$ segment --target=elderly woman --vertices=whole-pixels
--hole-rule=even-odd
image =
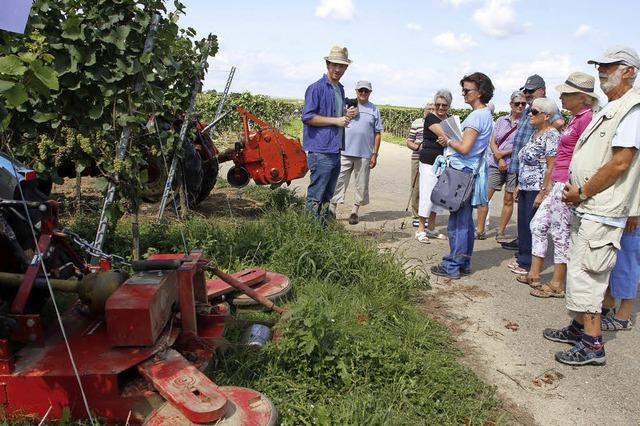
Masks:
[[[418,187],[419,177],[419,153],[423,140],[424,120],[427,115],[435,112],[435,106],[434,102],[431,98],[425,105],[422,117],[412,121],[406,143],[407,147],[412,150],[411,157],[410,188],[411,198],[410,203],[413,219],[413,227],[419,227],[418,214],[419,191]]]
[[[511,218],[513,212],[514,194],[517,184],[517,173],[508,173],[507,169],[510,163],[515,134],[526,104],[525,94],[521,91],[516,91],[511,94],[510,103],[511,113],[496,120],[494,127],[494,132],[489,145],[490,149],[487,153],[487,163],[489,167],[489,180],[488,199],[490,200],[496,191],[501,191],[502,187],[505,187],[501,217],[496,238],[499,242],[504,239],[506,227]],[[486,238],[485,229],[485,224],[488,211],[488,205],[478,207],[477,230],[476,238],[482,240]]]
[[[472,173],[479,168],[480,161],[489,143],[493,130],[493,118],[491,112],[486,106],[493,96],[494,87],[489,77],[482,73],[476,72],[462,78],[460,82],[464,101],[471,106],[472,111],[463,122],[461,126],[462,134],[462,140],[446,140],[447,149],[445,153],[450,167]],[[450,213],[448,225],[448,234],[450,249],[450,253],[444,257],[441,263],[431,268],[432,274],[458,280],[461,275],[467,275],[471,273],[471,259],[474,243],[474,225],[470,198],[456,211]]]
[[[537,297],[547,298],[552,297],[564,297],[564,292],[570,232],[570,209],[562,200],[562,191],[569,178],[568,170],[576,143],[593,116],[593,110],[598,106],[598,99],[594,92],[595,78],[579,71],[570,74],[565,83],[555,87],[559,91],[563,108],[572,112],[572,118],[561,135],[549,182],[541,190],[543,200],[530,225],[532,236],[532,264],[527,276],[519,276],[517,280],[534,286],[530,294]],[[540,286],[540,274],[547,251],[548,236],[552,237],[554,249],[554,271],[551,281]]]
[[[419,206],[418,210],[419,222],[416,238],[420,243],[429,243],[429,238],[446,239],[444,235],[435,230],[436,215],[443,210],[431,202],[431,194],[438,178],[434,173],[433,166],[435,159],[443,154],[444,146],[438,140],[439,136],[441,141],[446,140],[445,135],[438,123],[447,118],[448,112],[452,99],[451,91],[444,89],[439,89],[434,96],[435,112],[427,114],[424,121],[423,139],[419,153]],[[428,217],[428,225],[425,224]]]
[[[557,111],[557,107],[553,101],[547,98],[537,98],[533,102],[529,111],[530,118],[529,122],[536,130],[529,140],[521,149],[518,154],[520,166],[519,170],[518,205],[518,249],[517,260],[508,265],[512,272],[521,275],[526,275],[531,267],[532,257],[532,238],[530,224],[533,217],[543,200],[545,194],[544,189],[550,187],[550,177],[558,146],[559,132],[552,126],[553,118]]]

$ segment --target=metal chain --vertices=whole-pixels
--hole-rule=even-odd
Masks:
[[[98,258],[104,258],[108,260],[114,265],[118,265],[131,266],[130,262],[127,262],[125,258],[121,256],[113,254],[109,254],[100,249],[93,246],[93,244],[84,239],[76,233],[68,229],[63,229],[63,232],[69,236],[70,236],[74,243],[75,243],[90,256]]]

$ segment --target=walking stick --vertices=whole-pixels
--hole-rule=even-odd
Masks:
[[[412,200],[415,189],[415,185],[419,174],[419,167],[416,171],[415,176],[413,177],[411,189],[410,194],[405,211],[405,215],[401,224],[400,227],[401,230],[405,228],[406,214],[407,213]]]

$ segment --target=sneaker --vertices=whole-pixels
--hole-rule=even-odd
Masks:
[[[355,225],[359,223],[359,219],[357,214],[355,213],[351,213],[349,217],[348,222],[351,225]]]
[[[502,248],[509,250],[518,250],[518,239],[514,239],[513,241],[501,243]]]
[[[557,352],[555,355],[555,359],[559,362],[565,364],[578,366],[591,364],[596,365],[606,365],[606,356],[603,343],[598,349],[586,345],[581,339],[574,347],[566,351]]]
[[[613,315],[608,314],[607,316],[603,316],[601,320],[601,331],[613,331],[630,330],[634,324],[629,320],[622,320],[617,318]]]
[[[456,275],[449,275],[446,270],[442,267],[442,265],[431,266],[430,270],[433,275],[440,276],[454,280],[456,280],[460,279],[460,275],[454,276]]]
[[[513,267],[515,268],[510,268],[510,271],[515,274],[520,275],[527,275],[529,271],[523,268],[518,265],[519,266]]]
[[[424,229],[426,230],[424,231],[427,237],[442,240],[446,240],[447,237],[445,235],[434,230],[432,231],[428,229]]]
[[[543,337],[551,341],[563,343],[575,344],[581,341],[582,337],[582,333],[577,334],[572,331],[570,325],[561,329],[554,329],[548,328],[543,331]]]
[[[472,270],[470,269],[461,269],[460,271],[460,275],[463,276],[468,276],[472,274]]]

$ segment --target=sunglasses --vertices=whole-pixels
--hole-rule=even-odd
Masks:
[[[357,92],[362,93],[367,93],[371,92],[371,91],[365,88],[361,88],[357,90]]]
[[[543,113],[541,114],[545,114],[543,112],[535,109],[530,109],[530,111],[529,111],[532,116],[538,116],[536,115]]]
[[[435,106],[437,108],[447,108],[449,105],[445,103],[436,103]]]
[[[523,93],[528,94],[534,93],[534,92],[539,89],[525,89],[524,88]]]
[[[463,96],[465,96],[470,92],[475,91],[479,91],[476,89],[463,88],[462,91]]]
[[[522,107],[526,106],[526,102],[513,102],[513,105],[517,107]]]

